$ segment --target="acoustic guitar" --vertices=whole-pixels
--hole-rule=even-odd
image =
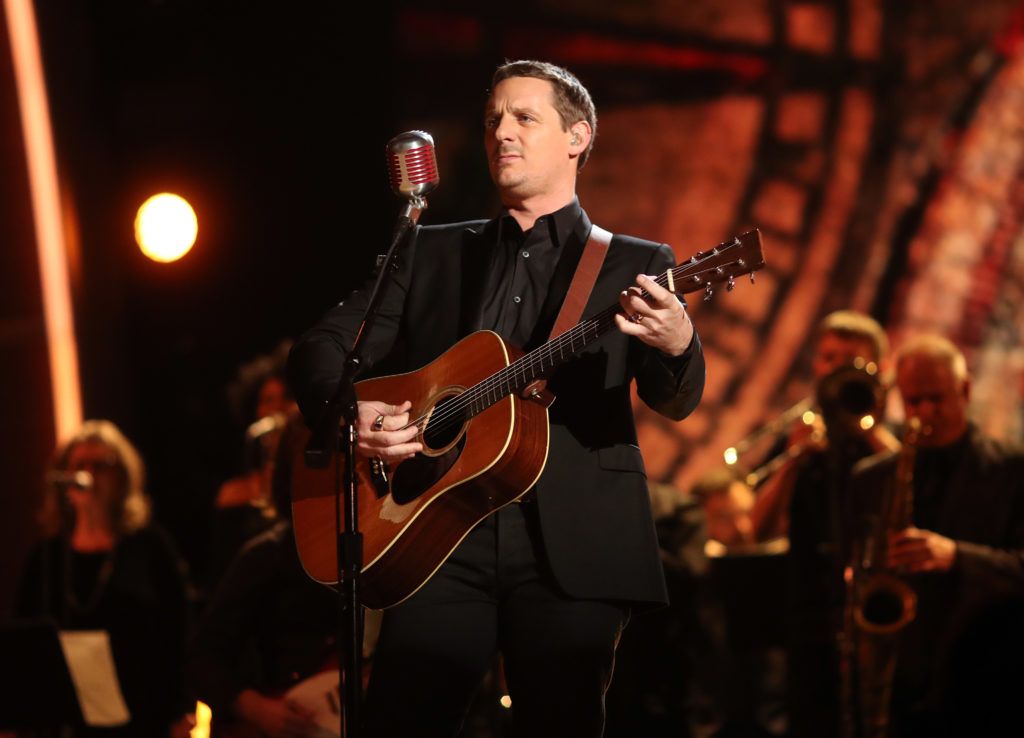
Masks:
[[[490,331],[478,331],[461,340],[434,361],[414,372],[364,380],[356,384],[357,397],[398,404],[411,399],[410,422],[418,427],[422,452],[392,468],[375,459],[357,458],[359,485],[358,522],[364,537],[364,567],[360,579],[363,605],[377,610],[406,600],[425,583],[472,528],[491,513],[523,496],[539,478],[546,463],[549,435],[547,409],[554,397],[539,387],[540,380],[615,327],[614,317],[622,308],[616,303],[526,354]],[[337,583],[336,516],[345,514],[335,502],[335,466],[317,470],[296,459],[292,471],[293,522],[300,560],[310,577],[325,584]],[[659,285],[677,294],[704,290],[709,298],[714,285],[724,282],[731,291],[736,277],[752,274],[764,265],[759,231],[754,230],[702,253],[656,277]]]

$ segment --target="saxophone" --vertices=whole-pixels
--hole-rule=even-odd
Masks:
[[[913,418],[908,421],[904,440],[898,457],[894,481],[882,498],[879,521],[872,532],[866,536],[861,554],[856,557],[852,573],[851,609],[853,657],[852,665],[856,670],[854,697],[864,738],[884,738],[888,732],[890,706],[900,633],[915,618],[917,597],[913,589],[887,566],[889,533],[902,530],[911,525],[913,520],[913,472],[921,425],[919,419]]]

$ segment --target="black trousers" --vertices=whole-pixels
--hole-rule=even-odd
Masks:
[[[615,646],[628,618],[628,608],[623,604],[572,599],[563,594],[548,570],[533,502],[507,506],[474,528],[430,581],[409,600],[385,612],[366,699],[364,733],[372,738],[456,737],[473,696],[500,648],[512,703],[514,734],[526,738],[599,738],[604,727],[604,696],[612,677]]]

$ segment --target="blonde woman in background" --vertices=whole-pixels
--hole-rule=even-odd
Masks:
[[[167,736],[172,723],[184,713],[181,662],[187,624],[187,589],[184,565],[167,535],[151,523],[151,503],[145,491],[145,467],[137,450],[114,424],[106,420],[91,420],[68,442],[57,450],[47,478],[39,519],[44,537],[32,550],[22,570],[17,607],[18,616],[52,618],[61,630],[107,630],[120,685],[132,719],[125,727],[101,729],[77,727],[74,736]]]

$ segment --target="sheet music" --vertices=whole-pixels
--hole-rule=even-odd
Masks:
[[[93,727],[116,727],[128,723],[131,717],[121,691],[114,662],[108,632],[101,631],[63,631],[58,634],[85,723]]]

